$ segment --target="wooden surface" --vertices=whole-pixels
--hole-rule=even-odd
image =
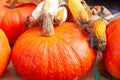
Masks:
[[[8,66],[6,71],[5,72],[1,78],[0,76],[0,80],[24,80],[15,70],[12,64],[12,62],[10,62],[9,66]],[[93,70],[91,70],[87,76],[82,79],[83,80],[95,80]],[[101,80],[109,80],[107,79],[103,77],[102,76]]]
[[[12,61],[11,61],[8,66],[4,74],[2,74],[4,75],[0,77],[0,80],[24,80],[17,72],[14,68],[13,63],[12,65]],[[105,72],[105,67],[104,66],[102,56],[103,58],[102,53],[100,53],[97,55],[97,59],[96,62],[99,69],[99,71]],[[92,70],[87,74],[89,75],[87,75],[82,79],[81,80],[95,80],[95,78],[93,70]],[[106,78],[102,76],[101,76],[101,80],[110,80]],[[77,79],[79,80],[81,79]]]
[[[12,65],[12,61],[11,60],[4,74],[2,74],[4,75],[0,77],[0,80],[24,80],[17,72],[14,68],[13,63]],[[100,53],[97,55],[97,58],[96,62],[99,69],[99,71],[100,71],[104,72],[105,68],[104,66],[102,56],[103,58],[102,53]],[[95,80],[95,78],[93,70],[92,70],[87,74],[89,75],[87,75],[82,79],[81,80]],[[106,78],[102,76],[101,76],[101,80],[110,80]],[[81,79],[77,79],[79,80]]]
[[[0,80],[25,80],[23,79],[22,78],[15,70],[12,64],[12,62],[10,62],[9,66],[8,66],[6,71],[5,72],[1,78],[0,76]]]

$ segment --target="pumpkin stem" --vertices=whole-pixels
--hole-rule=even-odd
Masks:
[[[49,14],[51,17],[52,23],[56,25],[57,23],[57,25],[61,24],[66,21],[67,17],[67,10],[66,5],[67,7],[67,1],[63,0],[45,0],[42,2],[35,8],[30,17],[28,17],[27,22],[27,27],[29,25],[33,25],[30,23],[34,23],[37,24],[35,23],[41,21],[41,19],[40,19],[43,14]],[[35,22],[29,22],[31,21],[37,21]],[[31,19],[33,20],[30,20]]]
[[[53,35],[54,33],[54,28],[51,18],[50,14],[46,14],[44,17],[43,22],[43,36],[48,37]]]

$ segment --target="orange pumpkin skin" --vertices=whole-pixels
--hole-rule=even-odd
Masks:
[[[35,6],[36,5],[32,4],[27,3],[29,4],[24,4],[20,5],[13,9],[10,9],[8,4],[6,4],[6,0],[0,0],[0,27],[5,33],[8,38],[10,44],[13,44],[17,38],[18,38],[21,33],[25,31],[26,27],[25,29],[25,26],[23,26],[25,22],[27,16],[29,16],[32,12],[35,7]]]
[[[10,60],[10,56],[11,48],[10,48],[8,40],[4,32],[0,29],[0,76],[2,76],[2,75],[6,69],[8,65]]]
[[[119,19],[112,21],[107,27],[106,33],[107,37],[107,43],[106,50],[104,52],[104,59],[105,65],[107,70],[112,76],[120,79],[120,19]]]
[[[81,77],[80,78],[86,75],[91,69],[95,60],[95,55],[93,49],[91,49],[88,43],[88,39],[87,38],[82,32],[74,23],[66,22],[59,26],[56,26],[55,29],[55,33],[53,36],[49,37],[44,37],[42,34],[42,30],[40,27],[36,27],[28,30],[23,33],[17,40],[14,45],[12,51],[12,61],[15,68],[22,76],[24,78],[27,80],[72,80],[77,77]]]

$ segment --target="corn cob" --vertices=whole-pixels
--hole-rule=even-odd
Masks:
[[[102,52],[105,48],[106,44],[106,31],[105,33],[106,28],[106,24],[104,20],[102,19],[99,19],[95,20],[92,24],[92,29],[94,30],[95,36],[97,40],[94,42],[96,42],[95,45],[96,43],[98,44],[94,46],[98,46],[96,47],[98,50],[102,50]]]
[[[68,7],[70,10],[74,18],[78,23],[81,22],[85,22],[89,21],[91,15],[89,10],[91,10],[89,8],[84,1],[76,0],[68,0]]]

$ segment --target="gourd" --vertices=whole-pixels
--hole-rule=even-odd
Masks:
[[[119,63],[120,59],[120,49],[119,45],[120,41],[120,19],[117,19],[113,21],[108,24],[106,32],[107,38],[107,43],[106,48],[104,52],[104,61],[107,71],[114,77],[120,79],[120,71],[119,73],[120,69],[119,66],[120,68],[120,61]]]
[[[90,47],[87,36],[85,36],[80,28],[74,23],[69,22],[65,22],[58,26],[54,26],[54,34],[52,35],[48,35],[48,32],[44,33],[41,26],[37,26],[29,29],[24,32],[16,41],[13,47],[12,52],[12,61],[15,68],[21,76],[27,80],[72,80],[76,78],[82,78],[86,75],[87,75],[90,70],[92,69],[95,58],[94,50]],[[47,37],[46,35],[47,33]]]
[[[25,31],[26,27],[24,25],[26,18],[31,14],[33,10],[33,9],[37,6],[31,3],[22,4],[17,6],[13,8],[10,8],[10,4],[6,3],[7,0],[0,0],[0,29],[2,29],[5,33],[8,39],[10,44],[13,44],[17,38],[18,38],[21,33]]]
[[[9,63],[10,59],[10,54],[11,50],[7,37],[4,32],[0,29],[0,76],[2,76],[6,69]]]

